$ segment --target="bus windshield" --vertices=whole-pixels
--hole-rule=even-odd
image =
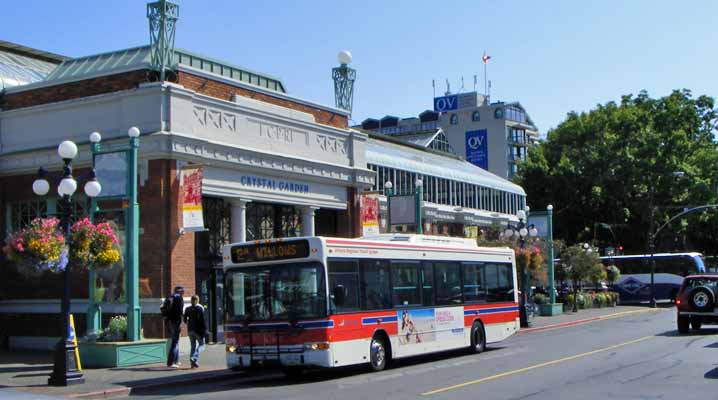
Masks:
[[[251,267],[227,270],[225,288],[227,295],[227,322],[241,322],[279,320],[293,320],[326,317],[326,299],[323,266],[319,262],[279,264],[269,266]]]

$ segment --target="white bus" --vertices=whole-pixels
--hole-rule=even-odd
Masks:
[[[517,282],[513,251],[508,248],[479,248],[473,240],[419,235],[389,234],[357,239],[311,237],[269,240],[232,244],[224,246],[225,294],[226,298],[225,335],[228,367],[237,369],[272,363],[290,374],[312,367],[334,367],[368,363],[373,370],[382,370],[394,359],[466,347],[477,353],[485,349],[486,344],[500,341],[519,331]]]

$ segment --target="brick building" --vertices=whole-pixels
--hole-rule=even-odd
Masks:
[[[133,125],[141,129],[139,171],[140,234],[140,293],[145,337],[163,336],[159,308],[160,301],[174,285],[183,285],[189,293],[198,293],[209,306],[213,337],[222,339],[222,279],[220,245],[227,242],[313,234],[350,237],[358,235],[358,192],[374,184],[374,172],[366,168],[365,149],[368,135],[347,127],[348,112],[288,95],[280,79],[187,51],[175,49],[176,70],[162,83],[150,68],[150,46],[145,46],[79,58],[67,58],[0,41],[0,76],[5,64],[31,70],[34,63],[42,67],[30,80],[4,85],[0,97],[0,240],[35,217],[57,214],[57,201],[51,196],[40,198],[31,192],[36,170],[42,166],[57,174],[62,166],[55,149],[62,140],[75,140],[80,151],[73,164],[79,183],[91,163],[88,135],[95,130],[101,133],[103,147],[127,142],[126,130]],[[49,275],[30,279],[19,274],[2,258],[3,278],[0,282],[0,334],[16,345],[50,346],[60,334],[58,320],[62,279]],[[179,171],[190,164],[203,167],[203,209],[206,232],[181,232]],[[104,319],[125,312],[122,264],[105,272],[96,283],[101,289]],[[88,290],[87,274],[74,275],[72,308],[80,332],[84,332]],[[112,221],[123,230],[122,204],[101,201],[97,218]],[[73,201],[77,216],[88,213],[89,201],[81,194],[74,194]]]

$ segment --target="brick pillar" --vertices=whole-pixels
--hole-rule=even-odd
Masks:
[[[180,228],[182,225],[182,204],[180,182],[178,173],[177,162],[173,160],[170,164],[168,181],[169,183],[169,210],[170,215],[168,236],[169,238],[169,244],[168,248],[170,261],[170,287],[180,286],[184,286],[186,297],[195,293],[195,251],[194,232],[188,232],[180,233]]]

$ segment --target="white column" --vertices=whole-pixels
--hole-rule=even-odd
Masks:
[[[302,236],[307,237],[315,235],[315,211],[320,207],[310,206],[302,207]]]
[[[231,241],[234,243],[246,241],[246,206],[249,201],[241,199],[230,199],[231,209]]]

